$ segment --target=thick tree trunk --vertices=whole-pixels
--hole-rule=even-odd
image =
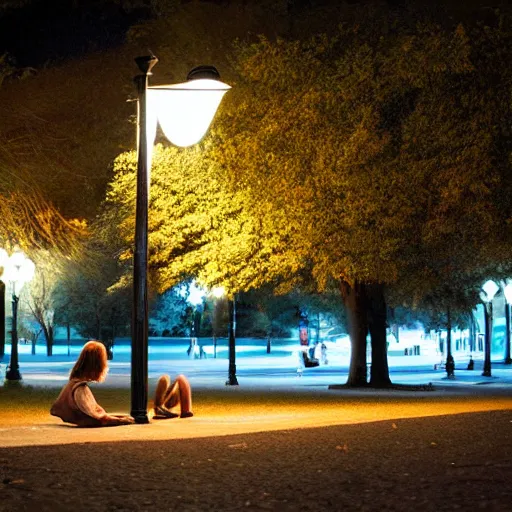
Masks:
[[[367,385],[367,373],[366,340],[368,331],[365,289],[364,285],[356,281],[352,287],[346,283],[341,281],[341,290],[344,303],[347,312],[348,324],[352,351],[347,385],[355,387],[362,387]]]
[[[389,374],[387,351],[387,337],[386,333],[387,313],[387,309],[384,294],[384,285],[380,284],[365,285],[368,311],[368,326],[371,337],[371,351],[372,357],[371,366],[370,385],[376,387],[386,387],[391,385]]]
[[[46,326],[43,322],[42,326],[46,342],[47,352],[47,356],[52,356],[53,352],[53,326],[49,325],[50,326]]]

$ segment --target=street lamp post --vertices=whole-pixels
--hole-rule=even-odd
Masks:
[[[149,87],[148,80],[152,69],[159,60],[154,56],[144,56],[134,59],[142,73],[135,78],[138,92],[137,182],[133,282],[131,378],[131,414],[137,423],[148,423],[147,410],[148,386],[148,313],[147,290],[149,179],[152,149],[156,133],[157,121],[170,142],[183,148],[199,142],[206,132],[225,93],[230,87],[218,80],[219,74],[213,66],[201,66],[193,69],[189,74],[185,83],[180,84]]]
[[[498,285],[493,280],[488,280],[482,287],[480,294],[480,297],[484,306],[485,330],[484,347],[484,363],[482,376],[492,377],[491,368],[491,340],[492,334],[493,312],[492,301],[494,297],[499,289]]]
[[[234,296],[228,299],[229,328],[229,356],[228,379],[226,382],[226,385],[238,385],[238,381],[236,375],[236,297]]]
[[[451,318],[451,312],[449,307],[447,307],[447,336],[446,341],[447,357],[445,366],[447,374],[447,378],[454,379],[455,377],[454,373],[455,369],[455,364],[452,352],[452,340],[451,333],[452,329]]]
[[[17,325],[19,294],[24,284],[32,280],[35,270],[35,265],[22,251],[16,250],[7,260],[3,269],[2,280],[10,284],[12,293],[12,318],[11,341],[11,350],[10,361],[6,373],[6,380],[11,381],[18,381],[23,379],[19,370],[18,345]]]
[[[238,385],[238,382],[236,374],[236,294],[232,298],[228,297],[227,299],[228,309],[228,355],[229,359],[228,374],[228,379],[225,384],[228,385]],[[215,297],[219,298],[226,295],[225,289],[222,287],[217,287],[212,290]]]
[[[508,365],[512,364],[511,353],[511,342],[510,321],[512,298],[512,283],[506,283],[504,286],[504,293],[506,302],[505,305],[506,332],[505,341],[505,358],[504,363]]]

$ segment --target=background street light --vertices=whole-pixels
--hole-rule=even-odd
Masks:
[[[10,361],[6,373],[6,380],[13,381],[18,381],[23,379],[19,370],[18,347],[17,322],[19,294],[24,284],[31,281],[35,272],[35,265],[22,251],[16,250],[5,262],[3,269],[2,280],[9,284],[12,295],[12,318],[11,341],[11,350]],[[5,254],[3,259],[5,260]]]
[[[226,385],[238,385],[236,374],[236,297],[234,294],[233,297],[228,299],[229,330],[228,334],[229,336],[229,356],[228,379],[226,382]]]
[[[505,302],[506,300],[505,307],[506,331],[505,342],[505,357],[504,364],[512,364],[511,353],[511,343],[510,322],[510,318],[512,299],[512,283],[504,283],[504,288]]]
[[[225,385],[238,385],[238,381],[236,375],[236,294],[231,298],[227,296],[228,310],[228,316],[229,320],[228,327],[228,351],[229,355],[228,378]],[[215,296],[219,298],[226,295],[224,287],[217,287],[212,290]]]
[[[154,56],[143,56],[135,59],[141,73],[135,79],[138,91],[138,127],[137,150],[138,154],[134,260],[133,283],[131,381],[131,414],[137,423],[148,423],[147,410],[148,388],[148,313],[147,290],[148,230],[148,212],[151,157],[158,123],[169,141],[177,146],[186,147],[199,142],[206,132],[225,93],[231,87],[219,81],[219,72],[212,66],[201,66],[193,69],[189,74],[185,83],[152,87],[148,87],[148,79],[154,66],[159,60]]]
[[[491,371],[491,342],[492,334],[493,312],[492,301],[499,289],[499,287],[493,280],[488,280],[482,287],[480,294],[480,297],[484,305],[485,330],[484,345],[484,364],[482,376],[492,376]]]

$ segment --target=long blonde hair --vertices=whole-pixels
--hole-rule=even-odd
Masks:
[[[108,371],[107,354],[105,346],[100,342],[93,340],[86,343],[83,347],[78,359],[72,369],[70,375],[70,380],[73,379],[100,382],[104,380]]]

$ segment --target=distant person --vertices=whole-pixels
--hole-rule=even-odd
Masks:
[[[321,346],[321,358],[322,364],[327,365],[328,365],[327,350],[327,346],[322,341]]]
[[[187,351],[187,355],[192,359],[196,359],[200,357],[200,348],[198,344],[197,339],[196,337],[192,337],[188,348]]]
[[[71,371],[69,381],[63,388],[56,401],[51,407],[50,414],[59,417],[65,422],[82,427],[97,427],[127,425],[134,423],[134,419],[128,415],[112,415],[107,413],[96,401],[88,383],[93,382],[103,382],[108,372],[107,351],[103,343],[96,341],[89,341],[84,346],[77,361]],[[155,401],[160,398],[158,394],[163,388],[162,382],[167,382],[169,378],[165,376],[159,380]],[[183,415],[183,412],[190,413],[190,409],[182,409],[182,417],[188,417],[193,414]]]

